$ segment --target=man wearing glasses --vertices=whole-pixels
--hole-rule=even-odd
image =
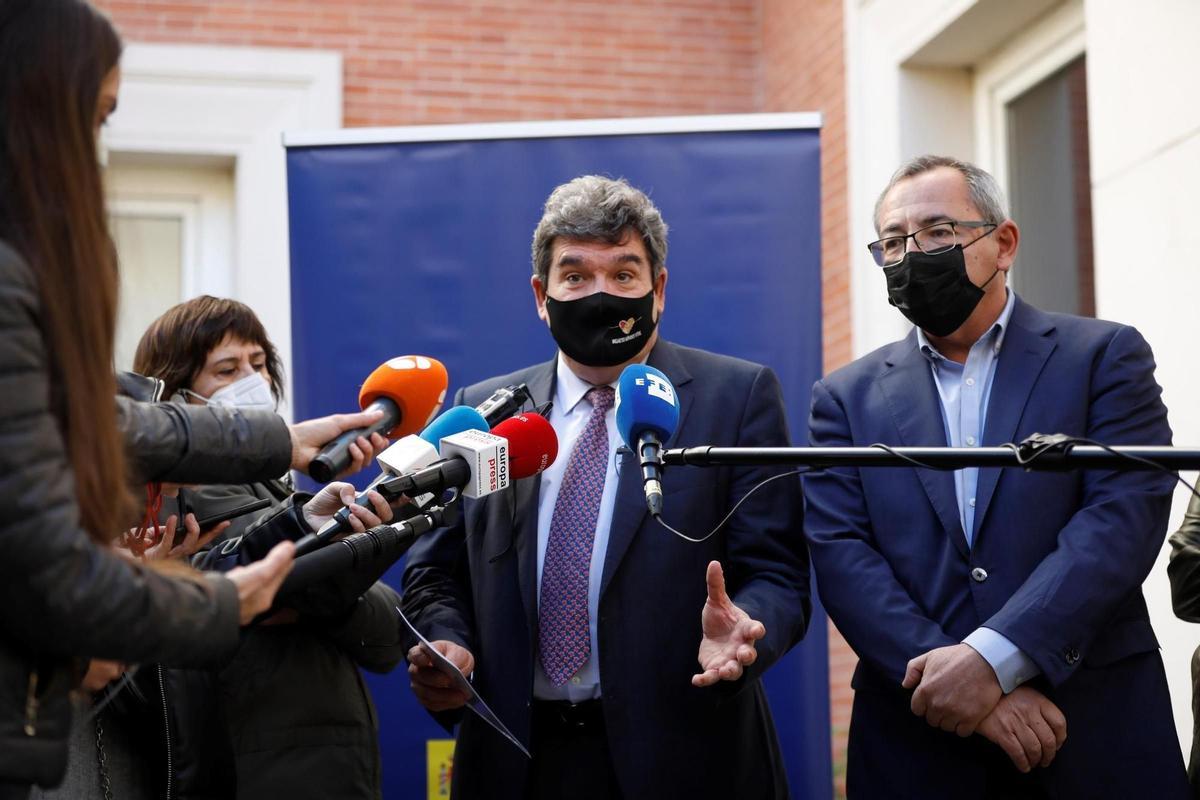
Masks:
[[[1188,797],[1188,787],[1157,644],[1140,588],[1163,543],[1174,479],[1161,473],[1105,471],[1030,473],[1014,469],[839,469],[806,475],[806,530],[823,603],[858,655],[846,784],[850,797]],[[898,169],[875,205],[878,240],[867,246],[883,274],[890,302],[916,326],[908,336],[837,371],[814,385],[810,427],[812,445],[993,446],[1041,433],[1065,433],[1115,445],[1169,445],[1171,436],[1149,346],[1135,329],[1115,323],[1043,312],[1025,303],[1005,286],[1021,240],[993,177],[969,163],[925,155]]]

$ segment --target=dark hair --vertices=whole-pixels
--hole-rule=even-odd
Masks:
[[[277,400],[282,398],[284,384],[282,366],[276,349],[269,339],[261,322],[250,307],[237,301],[204,295],[175,305],[152,323],[140,339],[135,353],[133,371],[165,381],[164,397],[170,397],[181,389],[190,389],[194,380],[203,368],[209,355],[227,336],[262,347],[266,356],[266,368],[271,379],[272,391]]]
[[[631,233],[642,238],[650,263],[652,279],[657,279],[666,262],[668,228],[659,211],[646,194],[632,186],[623,178],[616,179],[595,175],[586,175],[574,179],[555,188],[545,203],[543,215],[535,230],[531,249],[534,274],[546,285],[551,265],[551,253],[555,240],[560,237],[619,244]]]
[[[45,341],[51,409],[63,436],[72,469],[82,526],[98,541],[110,541],[130,520],[133,502],[126,483],[124,446],[112,401],[116,391],[113,358],[118,285],[116,256],[108,230],[94,128],[101,84],[120,59],[122,44],[109,20],[83,0],[3,0],[0,4],[0,236],[27,261],[38,283],[40,322]]]

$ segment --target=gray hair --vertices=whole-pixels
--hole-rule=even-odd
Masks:
[[[535,230],[532,245],[533,271],[545,284],[548,280],[552,247],[557,237],[606,242],[612,244],[620,243],[631,229],[642,238],[650,261],[652,280],[657,278],[665,264],[667,253],[667,226],[658,210],[645,193],[633,187],[625,180],[587,174],[559,186],[551,194],[545,203],[543,215]]]
[[[948,167],[958,171],[964,177],[972,203],[980,213],[984,222],[999,224],[1008,218],[1006,201],[998,183],[992,175],[973,164],[946,156],[922,155],[905,162],[893,175],[877,199],[874,210],[874,224],[878,233],[880,224],[879,216],[885,197],[899,182],[942,167]]]

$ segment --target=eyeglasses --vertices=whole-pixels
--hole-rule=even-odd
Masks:
[[[967,243],[967,245],[989,234],[997,228],[999,224],[981,221],[963,221],[949,220],[930,225],[906,235],[886,237],[870,243],[868,247],[877,265],[884,267],[896,264],[903,260],[907,249],[907,240],[911,237],[920,251],[932,255],[947,251],[959,244],[957,228],[988,228],[987,232]]]

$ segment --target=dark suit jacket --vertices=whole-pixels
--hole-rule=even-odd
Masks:
[[[771,482],[744,504],[722,532],[700,544],[686,542],[663,529],[647,516],[636,459],[624,454],[603,575],[598,616],[599,657],[605,719],[616,772],[625,798],[688,797],[783,797],[788,793],[780,753],[759,675],[801,638],[811,609],[799,487],[795,477]],[[475,686],[518,738],[528,743],[537,633],[536,558],[539,482],[535,477],[477,502],[466,501],[463,523],[416,540],[404,574],[404,608],[429,638],[457,641],[476,655]],[[659,341],[648,361],[667,375],[678,391],[682,416],[671,446],[710,444],[760,446],[789,443],[779,383],[769,368]],[[691,687],[701,635],[700,614],[706,598],[704,572],[711,559],[722,561],[732,599],[767,627],[756,662],[739,682],[706,689]],[[664,477],[665,519],[693,537],[710,532],[739,498],[773,470],[673,468]],[[466,714],[458,736],[454,775],[456,798],[522,798],[528,762],[472,714]],[[475,405],[501,385],[525,381],[538,401],[553,397],[555,361],[468,387],[454,402]]]
[[[1007,769],[998,749],[978,736],[963,740],[929,727],[908,710],[909,697],[898,688],[909,659],[934,648],[957,643],[980,625],[995,629],[1021,648],[1043,671],[1035,686],[1050,696],[1067,717],[1068,739],[1053,765],[1033,779],[1062,797],[1182,796],[1186,785],[1160,658],[1140,587],[1163,543],[1174,478],[1160,473],[1097,470],[1029,473],[1016,469],[983,469],[979,475],[973,547],[963,535],[951,471],[892,469],[835,469],[805,477],[806,527],[822,599],[833,620],[862,659],[853,680],[856,693],[848,766],[849,790],[859,797],[960,797]],[[1017,299],[999,356],[982,442],[985,447],[1020,440],[1036,432],[1072,434],[1108,444],[1169,444],[1171,435],[1150,349],[1136,329],[1113,323],[1039,311]],[[814,446],[871,445],[946,446],[943,418],[929,362],[918,350],[915,331],[905,339],[877,350],[820,381],[814,387],[809,436]]]

